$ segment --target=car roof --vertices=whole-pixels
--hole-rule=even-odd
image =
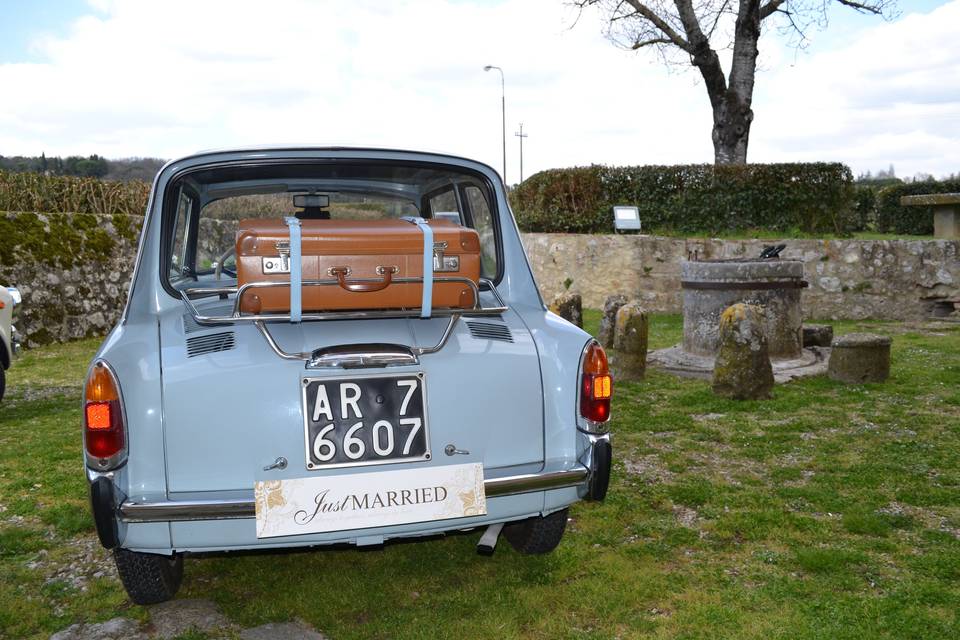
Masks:
[[[205,149],[172,160],[165,164],[173,164],[198,157],[211,155],[266,152],[300,151],[339,152],[345,151],[354,152],[368,152],[397,153],[415,155],[426,155],[439,156],[472,164],[478,164],[488,168],[497,173],[495,169],[486,163],[464,156],[442,151],[422,149],[409,149],[381,146],[366,146],[315,144],[277,144],[275,145],[252,145]]]

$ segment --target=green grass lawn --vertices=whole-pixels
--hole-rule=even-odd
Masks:
[[[370,551],[344,549],[188,558],[181,598],[212,598],[231,619],[244,626],[301,618],[333,638],[763,638],[958,638],[960,627],[960,326],[834,323],[840,333],[862,328],[894,336],[892,379],[883,384],[844,386],[819,377],[776,387],[772,401],[736,402],[714,397],[706,383],[651,372],[643,383],[618,385],[614,407],[615,467],[608,500],[602,504],[577,504],[561,548],[546,557],[520,557],[503,541],[492,559],[474,554],[478,532]],[[43,637],[74,622],[104,620],[118,615],[147,619],[145,609],[130,605],[95,537],[87,511],[79,432],[81,381],[96,340],[29,351],[9,373],[9,395],[0,406],[0,637]],[[652,317],[651,349],[677,343],[681,327],[678,316]],[[587,314],[587,329],[596,329],[598,313]]]

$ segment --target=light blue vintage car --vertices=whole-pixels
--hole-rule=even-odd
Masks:
[[[477,550],[491,554],[501,531],[520,553],[551,552],[563,536],[569,505],[581,499],[604,499],[612,456],[607,428],[612,384],[603,350],[588,334],[548,311],[539,294],[499,175],[486,164],[442,154],[355,148],[272,148],[207,152],[170,162],[159,172],[152,189],[126,309],[91,364],[85,389],[84,450],[93,512],[100,541],[113,552],[120,576],[133,602],[152,603],[172,598],[181,583],[184,554],[352,543],[361,546],[469,529],[482,529]],[[424,230],[424,271],[417,283],[443,281],[446,262],[432,251],[424,219],[448,219],[479,232],[482,271],[470,309],[432,307],[427,285],[417,309],[303,311],[299,297],[304,288],[336,285],[337,279],[305,280],[300,272],[299,232],[290,224],[288,313],[241,312],[238,296],[254,284],[238,284],[235,246],[239,218],[291,219],[307,194],[333,219],[407,219]]]

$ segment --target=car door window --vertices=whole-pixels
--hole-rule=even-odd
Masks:
[[[452,187],[429,198],[428,205],[431,217],[435,219],[444,219],[452,221],[458,224],[463,224],[463,220],[453,187]]]
[[[473,222],[473,226],[480,236],[481,250],[481,273],[483,277],[492,279],[496,277],[497,269],[497,254],[493,219],[490,207],[485,194],[478,186],[470,185],[463,190],[469,207]]]
[[[185,193],[181,191],[178,204],[171,245],[170,267],[171,277],[176,277],[186,275],[187,263],[187,237],[189,226],[189,217],[195,200]]]

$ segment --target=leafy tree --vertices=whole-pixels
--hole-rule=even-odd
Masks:
[[[577,0],[573,3],[583,9],[592,7],[601,11],[607,22],[606,35],[616,43],[632,50],[651,48],[658,50],[665,62],[690,64],[702,75],[713,113],[712,137],[716,164],[746,163],[750,126],[754,118],[752,103],[760,38],[763,31],[772,26],[787,34],[795,45],[803,46],[806,41],[805,31],[815,25],[825,25],[828,6],[834,2],[860,12],[878,15],[887,14],[895,8],[895,0]],[[733,51],[729,71],[724,70],[718,52],[722,47]]]

